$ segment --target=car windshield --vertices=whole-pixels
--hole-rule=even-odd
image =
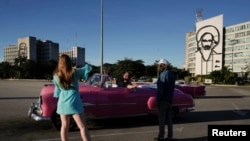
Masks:
[[[99,74],[95,74],[97,73],[94,74],[90,77],[89,78],[86,83],[90,85],[94,85],[98,86],[102,83],[100,83],[101,79],[101,75]]]
[[[87,81],[86,83],[93,86],[103,87],[106,82],[110,82],[110,85],[112,80],[112,79],[113,78],[107,75],[102,75],[98,73],[94,73]],[[101,83],[101,76],[103,78]]]

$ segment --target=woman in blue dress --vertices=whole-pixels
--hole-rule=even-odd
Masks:
[[[60,56],[58,64],[53,74],[53,81],[55,85],[54,93],[54,97],[58,97],[57,109],[57,113],[60,114],[61,122],[62,123],[60,132],[61,140],[64,141],[68,141],[70,118],[72,116],[77,125],[80,130],[81,137],[83,141],[91,141],[91,139],[88,131],[85,117],[84,112],[84,110],[78,88],[78,83],[81,78],[86,80],[88,76],[88,74],[91,70],[92,68],[91,66],[87,64],[83,67],[79,68],[74,68],[71,60],[69,56],[64,54]]]

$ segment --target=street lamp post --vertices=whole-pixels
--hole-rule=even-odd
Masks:
[[[160,69],[158,64],[157,67],[157,78],[159,78],[159,70],[160,72],[159,68]],[[159,56],[159,49],[157,49],[157,56]],[[158,62],[157,61],[157,63],[158,63]]]

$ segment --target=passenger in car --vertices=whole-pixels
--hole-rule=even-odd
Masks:
[[[123,75],[123,79],[118,81],[117,82],[118,87],[125,87],[129,89],[132,89],[137,87],[137,85],[133,84],[132,85],[131,78],[131,73],[128,71],[126,71]]]
[[[107,68],[104,68],[103,72],[102,77],[103,78],[101,83],[100,86],[101,87],[107,88],[111,88],[112,86],[112,77],[109,72]]]

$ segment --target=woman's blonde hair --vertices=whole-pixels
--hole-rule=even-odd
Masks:
[[[70,86],[72,82],[72,76],[74,72],[73,65],[69,56],[65,54],[62,54],[59,59],[59,61],[57,67],[54,72],[58,77],[59,78],[59,82],[60,86],[64,88],[64,89],[68,89]]]

